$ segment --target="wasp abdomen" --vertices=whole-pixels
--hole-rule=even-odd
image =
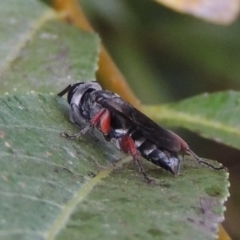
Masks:
[[[170,152],[163,149],[158,148],[154,143],[144,137],[143,136],[140,131],[139,131],[135,129],[128,133],[132,138],[134,141],[136,147],[144,158],[157,165],[165,169],[169,170],[172,174],[176,175],[179,171],[180,161],[176,153],[174,152]]]
[[[180,165],[180,161],[176,153],[170,153],[166,151],[158,149],[155,149],[152,153],[145,157],[153,163],[165,169],[170,171],[172,174],[177,175],[179,171]]]

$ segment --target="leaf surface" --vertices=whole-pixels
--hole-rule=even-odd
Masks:
[[[68,107],[65,100],[54,96],[32,93],[27,95],[17,96],[7,96],[0,99],[0,142],[1,167],[0,172],[1,179],[0,192],[0,214],[2,221],[0,228],[0,236],[5,239],[80,239],[97,239],[124,239],[129,238],[152,239],[156,237],[163,239],[215,239],[219,223],[223,220],[223,203],[228,195],[227,186],[227,174],[223,171],[214,171],[208,168],[199,166],[190,158],[184,159],[180,175],[175,178],[168,173],[143,160],[144,166],[150,176],[156,178],[156,184],[152,185],[145,183],[133,163],[122,166],[123,161],[118,162],[116,168],[111,166],[111,162],[124,156],[109,143],[105,142],[96,131],[95,136],[101,139],[97,143],[95,138],[88,134],[77,141],[70,141],[59,136],[60,132],[68,130],[74,133],[78,130],[68,121]]]

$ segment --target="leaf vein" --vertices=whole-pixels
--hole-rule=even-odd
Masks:
[[[72,199],[67,202],[66,206],[59,215],[54,222],[49,230],[47,235],[46,240],[54,240],[59,233],[62,228],[66,225],[66,223],[70,217],[74,210],[77,205],[84,200],[93,189],[100,181],[108,176],[113,171],[115,167],[120,167],[122,165],[126,162],[128,162],[133,159],[132,158],[131,156],[127,156],[120,161],[115,164],[115,166],[111,166],[101,171],[93,178],[84,184],[83,186],[76,194]]]
[[[38,18],[36,22],[33,23],[31,28],[26,31],[22,36],[22,37],[19,41],[12,49],[9,53],[0,69],[0,76],[7,70],[10,65],[16,58],[27,43],[43,24],[48,21],[56,18],[56,14],[54,11],[50,10],[47,11]]]
[[[8,230],[0,230],[0,236],[10,235],[21,234],[25,234],[40,235],[44,237],[45,235],[45,233],[41,231],[34,231],[26,229],[10,229]]]
[[[44,199],[29,195],[25,194],[14,193],[12,192],[0,191],[0,194],[6,197],[20,197],[34,201],[37,201],[46,203],[57,207],[61,209],[63,208],[63,206],[55,202],[50,200]]]

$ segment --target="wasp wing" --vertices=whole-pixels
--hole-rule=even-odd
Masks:
[[[125,101],[117,95],[109,91],[98,91],[99,93],[97,94],[96,101],[103,107],[116,114],[119,114],[125,118],[129,120],[135,125],[137,129],[141,131],[143,136],[147,139],[151,141],[159,147],[162,147],[170,151],[177,152],[181,151],[181,143],[176,135],[157,124],[141,112],[132,106],[132,105]]]

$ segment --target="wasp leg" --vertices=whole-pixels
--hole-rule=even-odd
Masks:
[[[79,132],[74,134],[70,134],[66,132],[64,132],[60,133],[60,136],[66,138],[70,140],[74,140],[79,138],[83,135],[87,133],[91,128],[93,128],[92,124],[90,124],[85,127]]]
[[[89,131],[93,131],[93,127],[95,127],[91,124],[90,124],[86,126],[78,133],[81,135],[79,136],[84,135]]]
[[[101,111],[94,116],[91,120],[91,124],[94,126],[98,125],[99,130],[104,134],[107,135],[109,132],[111,127],[110,126],[111,120],[111,116],[109,110],[105,109],[102,109]]]
[[[79,132],[75,134],[71,135],[66,132],[61,133],[60,136],[64,137],[70,140],[74,140],[77,139],[83,135],[85,135],[88,131],[93,130],[93,128],[97,125],[99,125],[99,130],[105,135],[109,133],[110,129],[110,119],[111,121],[110,113],[107,109],[103,109],[98,113],[90,120],[90,124],[89,124],[86,126]]]
[[[203,159],[199,157],[190,149],[189,148],[186,152],[190,154],[199,164],[203,164],[209,167],[210,167],[215,170],[219,170],[226,169],[224,166],[216,167],[213,165],[203,160],[201,160]]]
[[[150,178],[149,178],[145,171],[145,170],[142,165],[141,161],[139,159],[139,155],[135,156],[133,156],[133,158],[138,167],[139,171],[144,177],[147,181],[148,182],[150,183],[154,180]]]
[[[132,138],[130,136],[124,135],[120,140],[120,146],[123,151],[123,152],[131,154],[139,170],[139,171],[144,177],[148,182],[152,182],[152,179],[149,178],[146,173],[139,159],[139,153]]]

